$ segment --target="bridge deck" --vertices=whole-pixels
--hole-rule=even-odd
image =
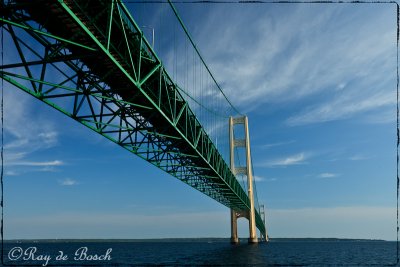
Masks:
[[[191,186],[230,208],[240,211],[249,211],[249,199],[213,143],[165,70],[162,64],[123,4],[119,1],[81,0],[50,1],[46,0],[17,0],[5,17],[14,22],[17,27],[32,26],[32,20],[45,29],[59,40],[69,40],[61,43],[62,47],[49,43],[48,38],[41,37],[31,30],[26,30],[51,52],[52,59],[61,58],[70,68],[71,76],[77,84],[74,92],[70,94],[56,94],[52,91],[48,92],[35,88],[29,89],[14,81],[10,73],[2,72],[3,78],[45,102],[60,110],[51,100],[60,97],[72,97],[75,103],[68,111],[63,107],[62,112],[80,122]],[[80,115],[79,97],[96,96],[102,106],[96,110],[89,102],[90,115]],[[257,227],[265,233],[264,225],[258,211],[256,211]],[[109,126],[116,121],[121,126],[111,131]]]

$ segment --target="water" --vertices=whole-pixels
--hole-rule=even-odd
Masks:
[[[18,266],[144,266],[152,265],[177,266],[184,265],[191,266],[195,265],[230,266],[330,266],[384,266],[395,265],[396,259],[396,242],[372,241],[273,241],[256,245],[249,245],[244,242],[240,245],[230,245],[228,240],[206,241],[192,240],[191,242],[173,241],[123,242],[107,241],[97,242],[89,242],[76,241],[72,242],[26,241],[20,243],[7,241],[4,245],[4,260],[7,265]],[[14,256],[15,260],[11,260]]]

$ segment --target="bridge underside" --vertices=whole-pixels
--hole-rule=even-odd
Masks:
[[[14,60],[1,66],[0,73],[1,78],[16,87],[21,89],[168,173],[233,210],[242,211],[250,210],[249,199],[215,146],[182,96],[126,8],[120,1],[82,0],[57,1],[43,0],[17,0],[12,2],[0,1],[1,16],[0,25],[9,37],[8,58]],[[265,234],[265,225],[256,209],[256,225],[261,232]]]

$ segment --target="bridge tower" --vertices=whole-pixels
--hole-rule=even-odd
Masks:
[[[237,231],[237,219],[241,217],[246,217],[249,221],[249,236],[248,243],[258,243],[256,231],[255,210],[254,204],[253,185],[253,181],[251,161],[250,143],[249,134],[248,124],[248,120],[247,116],[242,116],[240,117],[230,117],[229,122],[230,153],[230,167],[234,175],[245,174],[247,177],[248,196],[250,201],[250,211],[239,211],[231,209],[231,243],[234,244],[240,243],[239,242]],[[235,162],[234,157],[235,147],[244,147],[246,152],[246,166],[241,166],[235,167]],[[244,139],[235,139],[234,132],[234,125],[238,124],[244,127]]]

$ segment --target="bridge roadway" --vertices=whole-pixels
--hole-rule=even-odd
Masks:
[[[102,93],[101,102],[110,107],[110,103],[116,107],[112,115],[92,110],[91,119],[86,116],[79,116],[79,106],[75,103],[70,111],[59,108],[51,100],[57,97],[66,97],[67,94],[55,96],[33,88],[27,89],[12,80],[12,74],[2,73],[2,78],[61,111],[65,114],[87,126],[177,178],[226,206],[237,211],[249,211],[249,199],[232,172],[179,91],[155,53],[123,3],[119,1],[99,0],[68,0],[60,1],[38,0],[17,0],[5,10],[5,23],[25,30],[41,44],[51,51],[52,57],[42,64],[63,62],[69,65],[74,72],[70,77],[82,77],[87,82],[77,85],[74,93],[67,95],[72,96],[94,94]],[[38,32],[44,32],[43,27],[49,37],[54,37],[67,53],[55,45],[46,44],[50,38],[43,38]],[[120,127],[113,131],[106,128],[116,117],[127,127]],[[265,227],[258,210],[256,210],[256,227],[265,234]],[[32,20],[38,24],[36,31],[32,30]]]

